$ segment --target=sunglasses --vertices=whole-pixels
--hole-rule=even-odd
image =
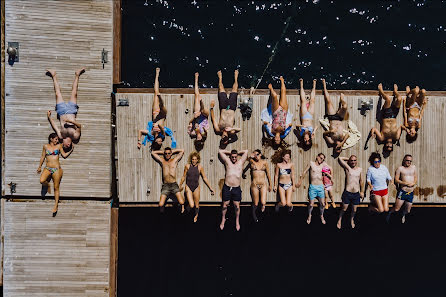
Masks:
[[[412,160],[405,160],[405,162],[412,162]]]
[[[375,164],[380,163],[382,162],[378,160],[379,161],[374,161]]]
[[[355,159],[353,159],[349,161],[353,162],[357,162],[357,160]]]

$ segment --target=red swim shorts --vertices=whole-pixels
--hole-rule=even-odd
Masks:
[[[388,189],[386,188],[387,189],[376,191],[372,191],[373,194],[378,196],[382,196],[380,197],[387,195],[388,193]]]

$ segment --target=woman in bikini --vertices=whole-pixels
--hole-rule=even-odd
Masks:
[[[63,171],[60,166],[59,159],[59,155],[62,155],[63,158],[67,158],[73,150],[73,146],[71,146],[71,150],[66,153],[63,149],[63,145],[59,143],[59,136],[55,133],[51,133],[48,138],[48,144],[43,145],[43,148],[39,166],[36,173],[41,173],[40,180],[41,185],[42,183],[42,196],[45,196],[48,191],[49,193],[49,182],[52,178],[53,182],[54,188],[55,205],[52,211],[53,218],[57,215],[59,198],[60,194],[59,188],[61,179],[63,175]],[[44,161],[46,162],[43,171],[41,169]]]
[[[278,96],[274,90],[271,84],[267,85],[270,91],[270,95],[272,99],[272,120],[271,131],[274,136],[274,143],[279,146],[281,142],[281,133],[285,132],[286,128],[286,119],[288,111],[288,107],[286,95],[286,88],[284,82],[284,78],[280,75],[281,86],[280,97],[279,101]]]
[[[165,121],[167,114],[167,110],[164,106],[164,103],[161,97],[159,89],[159,78],[160,68],[156,68],[156,73],[154,85],[154,97],[152,107],[152,121],[148,123],[148,129],[138,131],[138,141],[137,145],[138,149],[141,148],[141,139],[142,135],[148,135],[149,142],[152,142],[152,150],[159,150],[165,137],[166,133],[164,130]]]
[[[293,205],[291,201],[292,192],[296,191],[294,186],[295,182],[294,175],[295,177],[294,169],[294,165],[291,161],[291,150],[284,150],[281,152],[282,158],[280,163],[276,164],[275,171],[274,183],[274,187],[273,191],[276,192],[278,191],[280,200],[275,207],[277,213],[281,207],[287,206],[289,211],[291,212],[293,208]]]
[[[198,71],[195,75],[195,94],[194,109],[194,113],[193,117],[190,121],[187,129],[189,134],[191,138],[195,137],[196,138],[194,142],[195,147],[198,151],[202,149],[205,141],[207,137],[207,133],[209,129],[209,123],[208,119],[209,115],[209,111],[205,108],[200,96],[199,91],[198,82],[199,74]]]
[[[300,83],[300,122],[302,123],[295,126],[298,128],[298,134],[302,142],[306,149],[311,148],[315,133],[318,127],[314,128],[313,124],[314,112],[315,99],[316,89],[316,79],[313,80],[313,87],[310,96],[309,104],[307,102],[303,85],[303,79],[299,79]]]
[[[215,192],[211,186],[206,176],[203,168],[200,164],[200,156],[198,152],[192,152],[189,156],[188,162],[185,166],[183,176],[180,182],[180,189],[181,191],[186,180],[185,195],[191,208],[195,208],[194,217],[193,221],[197,223],[199,211],[200,189],[199,179],[200,175],[207,186],[211,192],[211,196],[215,194]]]
[[[404,99],[404,129],[407,133],[409,142],[416,141],[417,135],[417,131],[421,126],[421,122],[426,104],[427,104],[427,97],[425,96],[426,92],[425,89],[420,90],[418,86],[410,91],[410,86],[406,86],[406,99]]]
[[[271,192],[272,186],[269,169],[267,162],[259,149],[256,149],[252,154],[249,160],[249,164],[251,175],[251,182],[250,189],[252,200],[252,215],[255,222],[259,222],[256,213],[259,202],[260,197],[261,210],[262,214],[265,211],[267,192]],[[268,181],[268,188],[267,190],[266,178]]]

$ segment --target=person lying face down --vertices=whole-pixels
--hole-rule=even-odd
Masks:
[[[238,70],[234,70],[234,83],[231,92],[228,97],[224,88],[222,80],[222,75],[221,71],[218,71],[217,74],[219,80],[218,101],[219,101],[220,117],[218,123],[215,117],[214,112],[215,100],[211,101],[210,113],[215,133],[221,135],[221,145],[226,146],[229,142],[230,138],[236,133],[241,131],[241,129],[234,127],[235,119],[235,112],[237,107],[238,85]]]

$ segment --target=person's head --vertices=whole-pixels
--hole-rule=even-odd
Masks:
[[[325,155],[323,153],[319,153],[316,158],[316,162],[319,164],[322,164],[325,160]]]
[[[336,146],[334,147],[334,151],[336,154],[340,154],[342,151],[342,146],[340,146],[341,142],[342,141],[336,141],[335,144]]]
[[[287,163],[289,163],[291,160],[291,151],[289,150],[283,150],[282,153],[282,160]]]
[[[160,137],[156,137],[154,141],[153,141],[151,146],[151,150],[160,150],[162,146],[163,139],[159,136]]]
[[[259,161],[262,157],[262,154],[260,150],[259,149],[255,149],[253,153],[255,161]]]
[[[227,131],[225,130],[223,130],[221,137],[221,144],[226,145],[229,143],[229,136]]]
[[[357,157],[355,155],[351,155],[349,158],[347,164],[348,162],[348,164],[351,168],[355,168],[357,165]]]
[[[281,141],[280,133],[278,132],[276,133],[275,134],[274,138],[274,142],[276,145],[280,145]]]
[[[232,163],[236,163],[238,158],[238,154],[237,150],[231,150],[230,157],[230,159]]]
[[[309,131],[305,131],[305,133],[303,135],[303,141],[304,145],[310,147],[312,145],[312,141],[311,134]]]
[[[413,131],[412,129],[407,132],[406,139],[409,143],[413,143],[417,138],[418,134],[416,129],[414,127]]]
[[[200,159],[200,154],[197,152],[193,152],[189,155],[188,162],[191,164],[195,166],[199,163],[200,163],[201,157]]]
[[[408,154],[406,154],[403,159],[402,165],[405,167],[410,167],[412,165],[413,159],[412,155]]]
[[[172,149],[170,147],[166,147],[164,150],[163,156],[164,154],[164,158],[166,161],[170,160],[170,159],[172,155]]]
[[[379,153],[375,152],[371,154],[369,158],[369,163],[373,166],[377,168],[379,168],[381,163],[381,155]]]
[[[416,137],[415,136],[417,132],[417,127],[415,123],[411,124],[409,124],[409,128],[408,129],[407,134],[412,137]]]
[[[392,152],[393,150],[393,143],[392,139],[387,139],[384,145],[384,150],[388,152]]]
[[[48,137],[48,143],[51,144],[55,145],[55,144],[59,143],[59,139],[56,133],[51,133]]]
[[[196,139],[194,142],[194,146],[197,151],[201,151],[203,149],[204,145],[204,138],[203,138],[200,140]]]
[[[63,149],[66,153],[67,152],[72,150],[72,139],[69,137],[65,137],[67,138],[64,138],[62,142]]]

